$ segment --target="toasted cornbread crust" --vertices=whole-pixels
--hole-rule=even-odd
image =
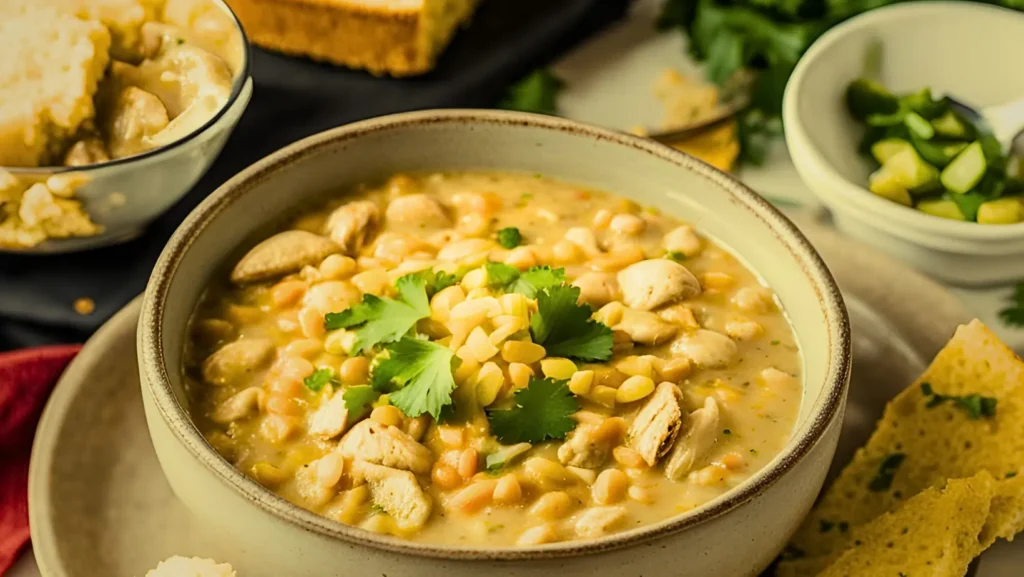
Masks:
[[[448,43],[459,25],[471,15],[479,0],[426,0],[420,9],[389,9],[320,0],[301,1],[291,0],[227,0],[241,21],[251,41],[260,46],[287,54],[304,56],[338,65],[366,70],[375,75],[410,76],[424,73],[432,69],[438,55]]]

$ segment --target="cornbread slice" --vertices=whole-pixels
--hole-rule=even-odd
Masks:
[[[304,56],[352,68],[365,69],[377,75],[409,76],[429,71],[460,25],[470,17],[480,0],[228,0],[251,40],[258,45],[285,53]]]
[[[1024,485],[1016,478],[1024,475],[1024,362],[977,319],[961,327],[916,382],[890,402],[873,435],[826,492],[792,540],[790,551],[802,558],[781,562],[778,573],[779,577],[799,577],[816,575],[852,544],[860,527],[895,509],[920,492],[946,483],[948,479],[964,479],[986,470],[993,478],[1011,480],[994,500],[984,533],[984,539],[1011,538],[1024,528]],[[980,413],[982,399],[994,399],[994,405],[985,415]],[[934,393],[946,398],[941,403]]]
[[[19,14],[0,11],[0,96],[0,166],[37,166],[47,161],[81,125],[95,115],[93,96],[109,60],[110,32],[99,22],[85,21],[48,7],[24,8]]]

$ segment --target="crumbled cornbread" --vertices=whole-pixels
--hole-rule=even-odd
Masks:
[[[374,74],[401,76],[420,74],[429,71],[460,25],[471,16],[480,0],[228,0],[252,41],[261,46],[291,54],[303,55],[348,67],[365,69]]]
[[[48,7],[25,8],[19,13],[6,6],[0,10],[0,94],[0,166],[37,166],[58,152],[57,148],[85,122],[95,115],[93,96],[109,60],[110,32],[99,22],[81,20]]]
[[[62,238],[91,236],[101,232],[102,228],[92,222],[78,201],[72,199],[75,190],[83,181],[72,175],[55,175],[43,182],[26,182],[15,177],[8,172],[0,169],[0,247],[21,249],[36,246],[48,238]]]

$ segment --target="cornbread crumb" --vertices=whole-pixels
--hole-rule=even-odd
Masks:
[[[173,556],[159,563],[157,567],[146,573],[146,577],[236,577],[236,573],[230,565],[225,563],[219,564],[214,560],[195,557],[189,558],[178,556]]]
[[[89,315],[95,311],[95,303],[91,298],[85,297],[74,300],[73,307],[76,312],[81,315]]]
[[[0,247],[22,249],[36,246],[48,238],[62,238],[91,236],[102,232],[102,227],[93,223],[83,209],[81,203],[72,199],[75,189],[86,181],[84,176],[71,174],[54,175],[44,182],[25,182],[13,176],[10,172],[0,169]]]
[[[270,49],[354,68],[365,69],[376,75],[406,76],[424,73],[432,69],[438,56],[448,44],[458,27],[470,17],[480,0],[228,0],[253,43]]]
[[[0,12],[0,99],[0,166],[39,166],[59,152],[57,148],[85,122],[95,115],[93,98],[108,62],[111,39],[109,31],[101,23],[82,20],[49,7],[24,7],[20,12],[5,3]]]

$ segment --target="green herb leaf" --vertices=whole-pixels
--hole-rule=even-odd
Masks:
[[[323,368],[317,370],[312,374],[304,378],[303,383],[308,389],[314,392],[318,392],[324,388],[328,384],[332,382],[334,375],[334,371],[329,368]]]
[[[563,268],[553,269],[549,266],[533,267],[524,272],[503,263],[489,263],[484,264],[488,279],[487,283],[489,288],[519,293],[531,298],[535,298],[538,291],[543,289],[561,285],[565,283],[565,273]]]
[[[430,316],[429,302],[424,278],[415,273],[399,278],[396,284],[400,296],[398,300],[366,294],[360,304],[339,313],[328,313],[325,318],[325,325],[328,330],[347,328],[354,328],[356,336],[351,353],[360,353],[382,343],[393,342],[405,335],[422,319]]]
[[[503,109],[551,115],[557,115],[557,99],[560,92],[564,87],[564,82],[545,69],[538,69],[509,88],[505,95],[499,102],[498,107]]]
[[[412,274],[423,280],[428,299],[433,297],[437,292],[454,285],[461,280],[465,274],[466,270],[460,270],[453,274],[443,271],[436,271],[433,269],[428,269]]]
[[[978,394],[966,395],[967,396],[944,395],[935,392],[930,383],[925,382],[921,384],[922,393],[929,398],[925,408],[932,408],[948,401],[952,401],[954,405],[964,410],[971,420],[978,420],[984,417],[994,417],[996,413],[997,398],[985,397]]]
[[[569,389],[565,381],[546,378],[540,379],[531,377],[527,387],[516,392],[514,396],[515,407],[507,410],[488,410],[487,416],[492,434],[496,436],[500,442],[508,444],[525,442],[536,443],[551,439],[563,439],[577,424],[570,416],[579,410],[579,404]]]
[[[569,357],[587,361],[604,361],[610,359],[613,343],[612,330],[607,326],[591,319],[592,310],[587,304],[578,304],[580,288],[569,285],[561,285],[542,289],[536,295],[539,310],[531,317],[531,331],[534,342],[544,346],[549,356]]]
[[[1009,300],[1009,304],[1004,308],[999,311],[999,317],[1007,326],[1014,327],[1024,327],[1024,282],[1019,282],[1014,286],[1014,291]]]
[[[488,262],[484,265],[487,276],[487,286],[493,289],[510,290],[512,285],[517,281],[521,273],[517,268],[502,263],[492,262]]]
[[[522,237],[518,228],[514,227],[507,227],[498,231],[497,236],[498,242],[503,248],[510,249],[518,247],[522,241]]]
[[[831,531],[835,527],[835,523],[827,521],[823,519],[819,521],[819,532],[824,533]]]
[[[880,464],[876,475],[869,484],[869,490],[876,492],[880,492],[887,491],[891,486],[895,476],[906,457],[904,453],[892,453],[885,457]]]
[[[343,398],[348,415],[349,422],[359,418],[369,411],[370,405],[381,395],[371,385],[360,385],[347,388],[343,393]]]
[[[385,346],[387,355],[372,370],[372,386],[378,391],[389,391],[389,402],[403,411],[407,416],[414,417],[427,413],[438,420],[443,408],[453,402],[451,396],[456,386],[453,375],[453,365],[458,362],[450,348],[424,340],[407,337]]]
[[[681,262],[686,260],[685,254],[675,251],[671,251],[665,254],[665,258],[671,260],[678,262]]]

